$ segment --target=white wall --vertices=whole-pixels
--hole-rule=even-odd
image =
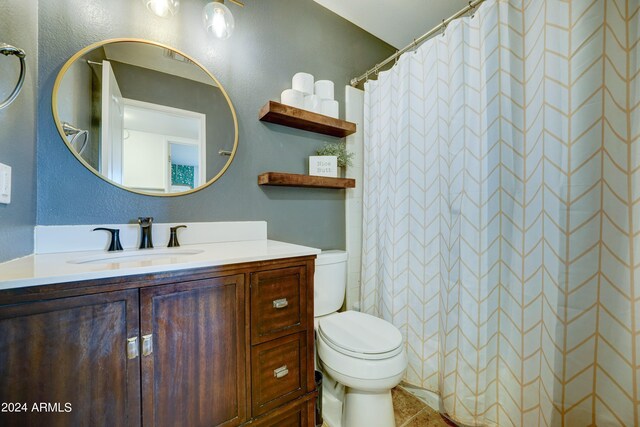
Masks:
[[[363,171],[364,163],[363,159],[364,133],[362,128],[364,119],[364,91],[346,85],[345,94],[345,119],[357,124],[357,132],[346,139],[347,149],[355,154],[353,161],[353,166],[347,167],[346,177],[356,179],[356,189],[347,189],[345,206],[346,222],[346,249],[349,255],[348,268],[348,276],[346,302],[346,309],[359,308],[361,259],[362,245],[362,211],[363,189]]]

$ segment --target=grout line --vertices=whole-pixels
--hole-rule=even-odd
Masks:
[[[433,415],[438,417],[440,422],[444,427],[448,425],[443,416],[439,411],[431,406],[427,402],[417,395],[411,392],[409,388],[402,384],[401,384],[396,387],[402,390],[407,393],[410,397],[419,401],[422,405],[422,409],[421,409],[402,424],[395,427],[405,427],[409,425],[414,419],[424,412],[428,413],[430,416]]]
[[[405,427],[422,413],[427,411],[428,410],[427,406],[419,411],[413,416],[406,421],[405,423],[398,427]]]
[[[404,427],[406,426],[424,410],[423,408],[422,410],[418,411],[418,412],[408,419],[400,426],[398,427]]]

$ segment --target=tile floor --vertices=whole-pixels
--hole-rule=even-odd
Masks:
[[[436,411],[407,391],[399,387],[397,387],[392,390],[392,396],[395,415],[396,427],[447,427],[455,425],[450,424]]]
[[[445,427],[456,426],[450,423],[440,416],[440,414],[410,393],[400,387],[397,387],[392,390],[392,396],[395,415],[396,427]],[[326,423],[322,427],[329,427]]]

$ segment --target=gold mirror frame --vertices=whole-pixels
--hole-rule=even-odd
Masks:
[[[173,197],[191,194],[204,189],[208,187],[220,178],[226,171],[234,160],[238,145],[238,122],[236,112],[232,103],[225,89],[216,78],[199,62],[189,55],[179,50],[167,45],[149,40],[133,38],[113,38],[94,43],[82,49],[72,56],[62,67],[57,76],[53,87],[52,98],[52,111],[56,127],[63,141],[71,153],[82,165],[99,178],[115,186],[127,191],[137,194],[159,197]],[[210,180],[196,188],[187,191],[176,193],[155,193],[138,190],[126,187],[111,180],[104,176],[80,156],[70,144],[65,135],[58,113],[58,91],[64,76],[74,62],[92,50],[111,43],[120,43],[123,42],[134,42],[147,44],[170,50],[175,52],[189,60],[207,74],[215,83],[221,91],[229,106],[233,120],[233,124],[235,133],[234,141],[230,156],[223,168]]]

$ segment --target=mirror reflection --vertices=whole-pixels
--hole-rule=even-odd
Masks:
[[[145,41],[111,41],[85,49],[74,56],[62,69],[54,87],[54,115],[60,132],[73,154],[98,175],[128,190],[152,195],[173,195],[193,191],[211,183],[222,175],[232,160],[237,144],[237,124],[234,110],[224,90],[213,76],[185,55],[171,48]]]

